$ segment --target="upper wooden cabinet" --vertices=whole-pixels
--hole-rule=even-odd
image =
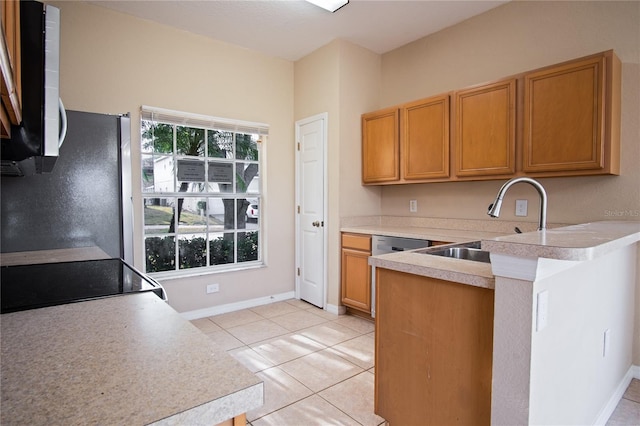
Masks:
[[[574,174],[599,172],[619,175],[620,79],[620,60],[610,51],[604,53],[532,72],[524,75],[524,108],[523,171],[527,173],[548,172],[570,172]]]
[[[449,144],[449,95],[443,95],[404,104],[401,109],[401,156],[402,160],[401,175],[404,180],[421,180],[437,178],[445,178],[449,176],[449,157],[450,153]]]
[[[370,184],[396,183],[406,181],[426,181],[436,178],[447,178],[449,174],[449,110],[449,94],[428,98],[362,115],[362,131],[363,183]]]
[[[455,103],[456,115],[454,144],[455,156],[455,175],[461,177],[496,175],[509,175],[515,173],[516,155],[516,113],[515,109],[516,97],[516,78],[507,80],[455,92]]]
[[[498,81],[408,103],[362,115],[363,184],[386,184],[504,179],[520,176],[540,177],[620,174],[621,63],[612,50],[519,74]]]
[[[399,108],[394,107],[362,115],[362,177],[363,183],[379,183],[399,180],[400,175],[399,168]]]
[[[21,61],[20,38],[20,1],[0,1],[1,18],[0,50],[1,90],[0,127],[1,138],[6,138],[10,137],[11,124],[18,125],[22,121],[21,112]]]

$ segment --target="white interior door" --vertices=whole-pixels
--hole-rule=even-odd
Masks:
[[[297,269],[296,284],[296,290],[299,298],[320,307],[324,307],[326,298],[325,273],[326,264],[325,241],[325,158],[327,113],[296,122],[296,201],[297,205],[296,236],[296,265]]]

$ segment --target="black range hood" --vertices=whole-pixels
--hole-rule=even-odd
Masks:
[[[3,176],[23,176],[38,173],[48,173],[53,169],[66,131],[66,118],[59,95],[60,12],[58,8],[35,1],[20,1],[22,105],[22,123],[11,128],[11,139],[1,139],[1,172]]]

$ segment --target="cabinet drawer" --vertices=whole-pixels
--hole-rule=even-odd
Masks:
[[[344,233],[346,234],[342,234],[342,248],[348,248],[370,252],[371,248],[371,236],[367,235],[355,234],[348,234]]]

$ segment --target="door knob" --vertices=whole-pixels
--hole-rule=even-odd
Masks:
[[[311,223],[313,224],[312,225],[315,227],[320,227],[320,223],[319,221],[315,221]]]

